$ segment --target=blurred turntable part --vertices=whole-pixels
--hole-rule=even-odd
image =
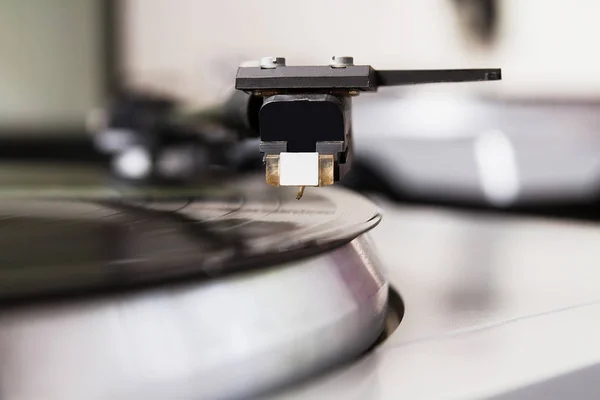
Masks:
[[[357,174],[362,169],[376,178],[392,193],[399,198],[454,202],[502,207],[588,203],[597,200],[600,187],[600,104],[591,102],[503,100],[443,95],[439,93],[415,93],[408,95],[375,99],[367,103],[357,99],[354,112]]]
[[[455,4],[461,24],[469,36],[484,45],[488,46],[493,45],[497,37],[499,13],[499,7],[498,0],[452,0]]]
[[[255,135],[252,125],[254,121],[250,116],[256,107],[255,102],[243,93],[235,92],[220,105],[199,111],[189,110],[181,100],[163,93],[145,89],[125,89],[116,94],[104,109],[91,110],[88,120],[88,129],[97,150],[109,156],[113,174],[118,178],[134,182],[159,182],[180,183],[216,181],[230,175],[245,162],[245,139]],[[254,150],[258,159],[258,145]]]

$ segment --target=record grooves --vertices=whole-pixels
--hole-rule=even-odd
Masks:
[[[247,182],[210,195],[157,193],[83,196],[75,191],[61,195],[0,196],[0,300],[3,304],[27,301],[41,297],[98,293],[190,279],[211,279],[229,274],[277,266],[300,258],[311,257],[344,244],[378,224],[380,217],[375,206],[361,197],[343,190],[332,188],[309,191],[301,201],[295,201],[295,190],[268,188]]]

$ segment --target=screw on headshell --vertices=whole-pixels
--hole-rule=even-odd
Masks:
[[[344,68],[348,66],[353,66],[354,62],[353,57],[345,56],[333,56],[330,61],[330,66],[333,68]]]
[[[281,57],[275,57],[270,56],[266,57],[262,57],[260,61],[260,65],[262,69],[273,69],[278,67],[279,66],[285,66],[285,58]]]

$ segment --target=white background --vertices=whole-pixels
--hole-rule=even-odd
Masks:
[[[239,61],[267,55],[285,56],[290,64],[326,63],[331,55],[353,55],[356,63],[371,64],[378,68],[445,68],[502,67],[504,80],[500,85],[491,86],[483,84],[469,87],[508,96],[543,97],[595,97],[600,95],[600,55],[598,51],[600,4],[597,0],[501,0],[501,22],[499,39],[493,48],[484,48],[471,41],[460,28],[452,2],[448,0],[302,0],[207,1],[191,0],[127,0],[126,57],[128,75],[132,81],[174,91],[199,104],[210,103],[231,81]]]

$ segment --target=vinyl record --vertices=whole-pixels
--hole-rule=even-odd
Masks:
[[[162,283],[175,279],[211,279],[226,274],[273,266],[303,257],[309,257],[348,242],[376,225],[380,219],[377,208],[370,202],[351,192],[334,188],[309,188],[301,200],[295,200],[295,188],[271,188],[256,179],[214,189],[109,189],[103,188],[3,189],[0,193],[0,300],[34,297],[38,295],[72,294],[84,291],[128,288],[133,286]]]

